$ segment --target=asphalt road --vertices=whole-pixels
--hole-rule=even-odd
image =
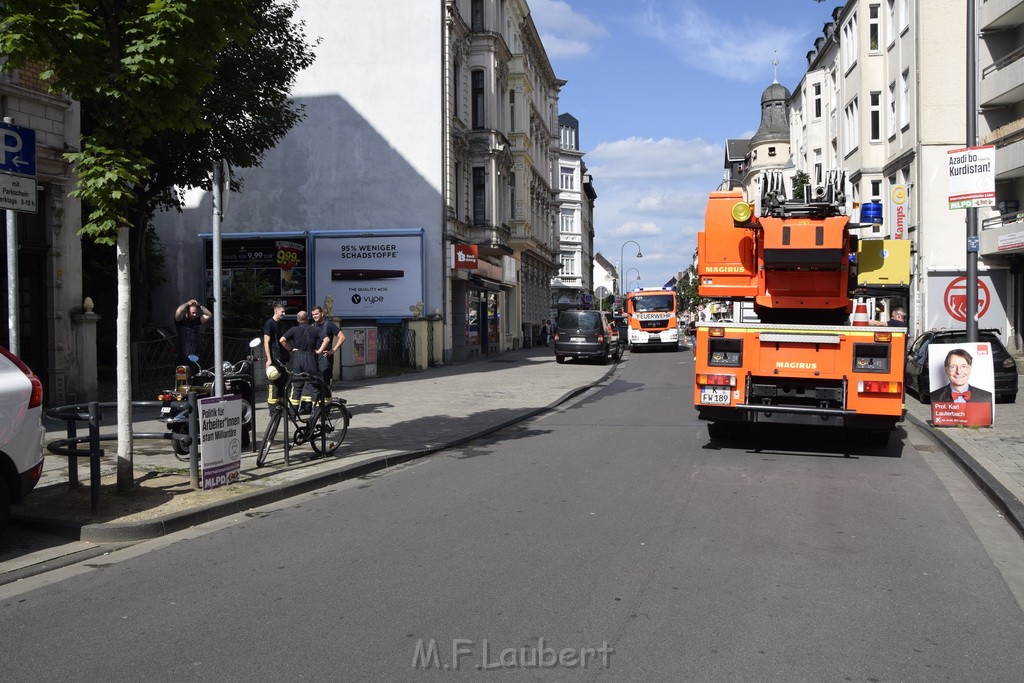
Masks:
[[[607,385],[556,411],[463,448],[0,587],[0,630],[4,635],[5,680],[287,680],[309,679],[388,680],[505,674],[517,678],[632,680],[1016,680],[1024,666],[1024,617],[1020,605],[1024,545],[955,467],[910,425],[886,450],[867,449],[836,433],[792,429],[751,435],[723,444],[711,444],[690,406],[692,359],[685,353],[629,353]]]

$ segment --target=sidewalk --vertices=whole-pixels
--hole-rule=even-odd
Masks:
[[[919,427],[947,451],[960,466],[992,500],[1019,534],[1024,535],[1024,395],[1014,403],[996,403],[993,426],[988,428],[932,428],[931,423],[931,405],[921,404],[914,396],[906,395],[907,422]]]
[[[209,491],[195,491],[188,483],[188,464],[175,459],[168,441],[137,441],[134,456],[135,481],[169,477],[177,485],[164,485],[155,501],[140,506],[142,512],[119,517],[108,508],[114,497],[107,484],[100,500],[101,523],[89,515],[87,482],[77,492],[80,501],[72,511],[45,506],[47,498],[40,491],[67,492],[67,458],[48,454],[42,480],[24,505],[15,507],[12,522],[95,543],[134,541],[158,536],[284,498],[464,443],[550,409],[605,379],[615,367],[580,363],[557,365],[548,347],[509,352],[493,357],[391,377],[341,383],[333,393],[348,400],[354,416],[347,437],[337,456],[309,461],[309,446],[293,450],[291,466],[284,466],[282,449],[276,445],[265,468],[255,468],[255,453],[244,453],[239,483]],[[931,428],[931,409],[910,395],[906,396],[907,421],[930,435],[988,494],[1015,528],[1024,536],[1024,404],[997,404],[993,428]],[[106,441],[103,468],[106,483],[116,471],[116,442]],[[136,432],[161,432],[164,426],[159,420],[137,420]],[[64,437],[64,424],[47,419],[48,438]],[[263,402],[257,412],[257,434],[261,439],[268,412]],[[88,480],[88,459],[80,459],[79,476],[84,483]],[[114,432],[113,425],[101,431]]]
[[[187,462],[176,459],[167,440],[136,440],[133,457],[135,481],[159,482],[160,492],[144,491],[153,500],[141,501],[121,519],[115,498],[125,498],[111,492],[116,472],[116,441],[103,441],[102,472],[104,485],[96,518],[89,515],[89,459],[79,457],[78,474],[82,484],[75,492],[75,503],[69,503],[67,458],[47,453],[43,474],[36,490],[12,511],[12,523],[94,543],[133,541],[156,537],[206,521],[268,503],[467,442],[540,413],[580,393],[607,376],[615,366],[585,363],[556,364],[550,347],[520,350],[398,376],[336,383],[333,394],[347,400],[353,415],[347,437],[335,456],[311,461],[309,445],[292,449],[290,466],[284,466],[281,429],[265,467],[255,467],[256,453],[244,451],[238,483],[204,492],[191,489]],[[155,409],[144,415],[141,408],[135,415],[135,432],[165,432]],[[259,440],[268,421],[264,390],[260,391],[256,420]],[[65,437],[65,423],[46,418],[47,442]],[[113,411],[107,411],[101,433],[116,433]],[[79,423],[79,434],[85,433],[85,423]]]

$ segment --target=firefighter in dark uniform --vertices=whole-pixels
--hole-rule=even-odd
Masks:
[[[282,346],[291,352],[293,373],[307,373],[311,375],[320,375],[316,354],[323,351],[325,339],[317,327],[309,325],[307,311],[299,311],[296,317],[297,325],[289,329],[280,340]],[[319,386],[315,383],[302,380],[293,381],[288,402],[301,413],[310,413],[314,403],[319,400]],[[304,395],[304,390],[309,392]]]

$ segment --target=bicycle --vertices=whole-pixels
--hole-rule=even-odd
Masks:
[[[320,375],[307,373],[292,373],[280,402],[273,406],[256,461],[257,468],[264,466],[282,419],[286,417],[294,427],[290,445],[300,446],[308,441],[312,447],[315,454],[311,459],[334,455],[346,436],[352,415],[344,399],[334,398],[324,401],[325,383]],[[321,398],[309,415],[300,414],[299,410],[288,402],[287,397],[291,392],[291,385],[296,381],[306,381],[315,383],[319,388]],[[285,464],[290,464],[288,444],[285,444]]]

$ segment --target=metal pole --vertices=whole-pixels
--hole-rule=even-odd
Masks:
[[[967,211],[967,290],[966,335],[969,342],[978,342],[978,323],[977,319],[978,307],[978,221],[977,208],[971,206]],[[977,145],[977,79],[976,30],[976,0],[967,0],[967,61],[966,65],[967,91],[966,103],[967,137],[967,146],[972,147]]]
[[[213,186],[212,190],[213,204],[212,226],[213,230],[212,247],[213,291],[214,348],[215,396],[224,396],[223,362],[222,307],[222,279],[221,275],[222,253],[221,230],[222,192],[222,163],[216,160],[213,164]]]
[[[12,209],[7,209],[6,214],[6,241],[8,296],[8,317],[9,335],[8,348],[13,355],[20,357],[19,329],[18,258],[17,213]],[[3,117],[5,123],[14,123],[13,117]]]

